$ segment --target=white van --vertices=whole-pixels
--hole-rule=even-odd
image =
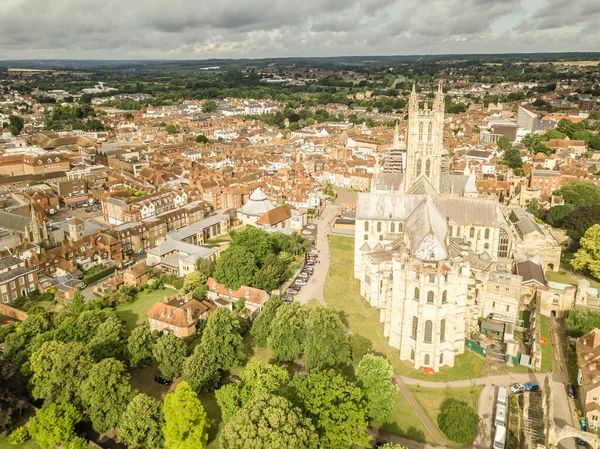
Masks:
[[[506,438],[506,427],[504,426],[497,426],[496,428],[494,440],[493,449],[503,449],[505,448]]]
[[[499,426],[506,426],[506,406],[498,403],[496,407],[496,412],[494,424],[498,427]]]
[[[507,404],[507,389],[504,387],[499,387],[498,390],[497,403],[506,406]]]

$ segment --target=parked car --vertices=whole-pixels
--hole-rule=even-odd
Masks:
[[[294,296],[286,296],[284,299],[284,303],[286,304],[290,304],[292,303],[294,298],[292,297]]]
[[[585,420],[581,420],[580,422],[581,428],[583,431],[587,431],[588,430],[587,423]]]
[[[307,272],[308,274],[312,275],[314,271],[313,267],[305,267],[303,271],[303,272]]]
[[[304,235],[310,235],[312,234],[311,231],[307,230],[303,230],[302,233]]]
[[[510,388],[511,392],[516,394],[521,392],[525,391],[525,386],[522,384],[518,384],[512,384]]]
[[[308,283],[306,281],[299,278],[298,277],[295,281],[295,284],[299,286],[304,286]]]
[[[567,387],[567,392],[568,396],[574,399],[576,398],[577,394],[576,395],[576,390],[573,384],[568,384]]]
[[[291,287],[286,289],[286,294],[291,295],[296,295],[299,291],[299,289]]]
[[[583,440],[579,438],[577,438],[576,441],[577,445],[582,446],[587,446],[587,443]]]
[[[160,376],[156,376],[154,380],[155,380],[155,382],[166,386],[171,384],[173,382],[169,379],[167,379]]]
[[[314,266],[317,263],[313,260],[308,260],[307,262],[306,260],[306,265],[310,267]]]
[[[530,383],[526,383],[524,386],[526,390],[531,392],[538,391],[539,389],[539,385],[535,382],[528,382]]]
[[[309,225],[305,227],[308,229],[312,229],[311,230],[315,229],[315,226],[313,225]]]

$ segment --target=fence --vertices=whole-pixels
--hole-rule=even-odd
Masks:
[[[465,346],[474,352],[484,357],[488,356],[487,355],[487,349],[482,347],[478,344],[471,340],[467,338],[465,338]]]

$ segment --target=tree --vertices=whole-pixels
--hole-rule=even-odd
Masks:
[[[202,106],[202,112],[205,113],[213,113],[218,112],[218,108],[216,103],[214,100],[208,99],[210,100],[205,100]]]
[[[370,437],[367,431],[367,406],[360,388],[332,370],[327,371],[312,371],[305,375],[296,375],[290,384],[286,393],[292,403],[300,408],[314,423],[320,438],[320,446],[332,449],[369,446]]]
[[[74,315],[78,315],[85,310],[86,306],[85,303],[85,299],[79,290],[77,290],[71,299],[69,306],[69,312]]]
[[[208,430],[210,426],[206,413],[202,404],[187,382],[184,381],[179,384],[174,392],[170,393],[165,396],[163,408],[164,422],[163,431],[165,448],[173,449],[201,449],[206,447],[208,438]]]
[[[137,326],[131,333],[127,342],[127,350],[129,357],[129,362],[131,367],[138,367],[146,364],[151,360],[152,354],[152,349],[156,339],[147,327],[141,326]]]
[[[162,376],[169,379],[180,376],[183,364],[187,354],[187,346],[181,339],[172,334],[167,334],[160,337],[155,344],[152,350],[152,359],[155,366],[160,372]]]
[[[568,214],[576,208],[570,204],[566,204],[564,205],[554,206],[549,209],[545,216],[545,221],[551,225],[551,226],[559,228],[563,226],[564,219],[568,216]]]
[[[121,419],[118,428],[118,441],[124,443],[131,449],[137,449],[141,448],[152,449],[163,449],[163,442],[162,429],[164,422],[160,402],[140,392],[128,405]]]
[[[182,377],[191,387],[195,391],[199,393],[205,393],[212,390],[216,387],[220,377],[220,371],[218,363],[216,359],[216,354],[210,352],[204,349],[201,344],[194,348],[194,352],[185,360],[182,371]]]
[[[328,181],[327,181],[324,189],[323,190],[323,194],[327,195],[331,197],[335,196],[335,192],[330,182]]]
[[[339,312],[333,309],[318,307],[310,311],[307,328],[307,336],[304,351],[304,362],[309,369],[322,369],[325,367],[331,367],[347,362],[349,358],[349,348],[348,339],[344,331],[343,325],[339,317]]]
[[[173,134],[177,132],[177,129],[175,125],[171,124],[167,124],[165,127],[165,131],[166,130],[168,134]]]
[[[111,358],[125,359],[126,350],[125,331],[125,325],[116,314],[114,311],[103,312],[105,319],[97,328],[96,333],[88,343],[88,347],[93,358],[97,361],[107,358]]]
[[[576,248],[579,246],[579,241],[590,227],[596,224],[600,224],[600,204],[594,204],[580,207],[569,213],[563,222],[563,227],[567,232],[569,236],[573,241]]]
[[[536,218],[539,218],[540,212],[540,208],[539,201],[535,198],[533,199],[532,199],[526,210]]]
[[[502,151],[506,151],[512,149],[512,144],[509,138],[508,137],[503,135],[504,136],[501,136],[497,142],[498,148],[502,150]]]
[[[253,283],[255,274],[257,267],[254,255],[249,250],[244,247],[238,246],[230,246],[221,256],[216,263],[214,275],[218,283],[225,284],[228,288],[237,289],[242,285],[250,285]]]
[[[199,271],[193,271],[185,276],[183,285],[183,289],[187,292],[193,291],[202,286],[206,285],[208,279],[204,274]]]
[[[315,429],[311,421],[302,415],[301,411],[284,398],[268,394],[264,394],[256,398],[241,409],[237,415],[226,424],[220,437],[219,444],[222,449],[240,449],[253,448],[276,449],[280,448],[317,449],[318,445],[318,439],[315,434]]]
[[[282,298],[277,295],[271,295],[269,299],[266,303],[262,311],[254,321],[251,329],[252,343],[258,347],[266,347],[268,342],[272,322],[279,307],[281,307],[284,303]]]
[[[124,364],[116,359],[107,358],[92,366],[86,379],[81,386],[81,397],[86,414],[90,417],[93,427],[97,432],[102,433],[117,426],[120,419],[133,395],[133,389],[129,383],[130,376]]]
[[[366,354],[361,360],[356,370],[356,376],[367,401],[367,408],[369,417],[373,420],[381,423],[389,421],[392,416],[392,411],[394,404],[394,399],[397,393],[398,388],[393,381],[393,370],[387,359],[370,354]]]
[[[211,314],[207,320],[206,326],[203,332],[200,345],[206,352],[215,354],[215,358],[217,365],[220,370],[228,370],[240,364],[244,358],[244,346],[243,339],[240,332],[240,322],[227,308],[217,308],[217,310]]]
[[[258,266],[261,267],[268,255],[273,252],[273,245],[270,237],[268,233],[256,227],[248,227],[240,231],[234,232],[232,239],[232,246],[243,247],[247,249],[254,257]]]
[[[43,399],[48,402],[80,403],[79,392],[80,386],[86,378],[93,361],[88,350],[83,344],[78,342],[62,343],[55,341],[48,341],[32,354],[30,360],[30,367],[32,374],[30,382],[32,389],[32,396],[37,399]]]
[[[588,229],[580,241],[580,248],[575,255],[571,263],[575,269],[585,271],[589,273],[596,279],[600,279],[600,224],[595,224]]]
[[[577,208],[584,205],[596,204],[600,203],[600,188],[591,182],[581,181],[574,181],[566,184],[554,192],[555,195],[563,196],[564,202]]]
[[[349,336],[348,340],[349,344],[351,357],[354,362],[360,361],[372,348],[372,342],[368,339],[364,337],[357,334],[354,334]]]
[[[222,387],[216,391],[216,397],[224,422],[230,419],[237,414],[237,412],[254,398],[262,394],[271,393],[275,394],[278,390],[286,385],[289,381],[289,376],[286,370],[275,365],[268,364],[252,359],[240,375],[242,382],[235,384],[229,384]]]
[[[215,263],[210,259],[200,257],[196,260],[195,265],[195,270],[205,275],[207,278],[212,276],[215,268]]]
[[[0,358],[0,410],[3,410],[0,414],[0,433],[10,429],[16,424],[22,415],[29,408],[29,404],[27,397],[26,383],[24,378],[18,374],[12,365],[6,360]]]
[[[24,119],[21,117],[13,115],[9,115],[9,126],[8,128],[13,136],[19,135],[24,126]]]
[[[204,135],[199,135],[195,138],[195,142],[197,143],[201,143],[205,144],[209,143],[209,139]]]
[[[252,285],[256,288],[262,289],[266,291],[271,291],[280,287],[288,277],[288,266],[283,260],[274,254],[268,254],[265,259],[262,267],[256,272],[254,281]]]
[[[39,446],[43,449],[53,449],[56,444],[66,444],[76,437],[74,427],[77,422],[81,421],[82,416],[72,403],[63,403],[59,404],[53,403],[45,403],[42,407],[30,421],[29,431],[32,437]]]
[[[280,363],[290,363],[293,359],[301,354],[304,348],[306,337],[306,324],[307,314],[306,309],[296,302],[286,307],[279,307],[272,322],[268,340],[268,346],[273,350],[276,361]]]
[[[462,445],[472,444],[476,434],[479,422],[479,417],[476,411],[465,402],[449,398],[442,403],[437,420],[440,430],[451,440]]]
[[[594,329],[600,327],[600,312],[579,307],[570,310],[568,316],[565,321],[566,334],[571,337],[579,338]]]
[[[503,163],[513,169],[522,168],[523,164],[523,161],[519,150],[511,147],[505,150],[504,149],[503,158]]]

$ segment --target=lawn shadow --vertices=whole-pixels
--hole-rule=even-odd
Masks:
[[[406,429],[402,429],[397,423],[393,422],[391,423],[385,423],[380,426],[382,430],[398,435],[405,438],[420,442],[427,443],[426,439],[425,434],[422,430],[420,430],[413,426],[411,426]]]

